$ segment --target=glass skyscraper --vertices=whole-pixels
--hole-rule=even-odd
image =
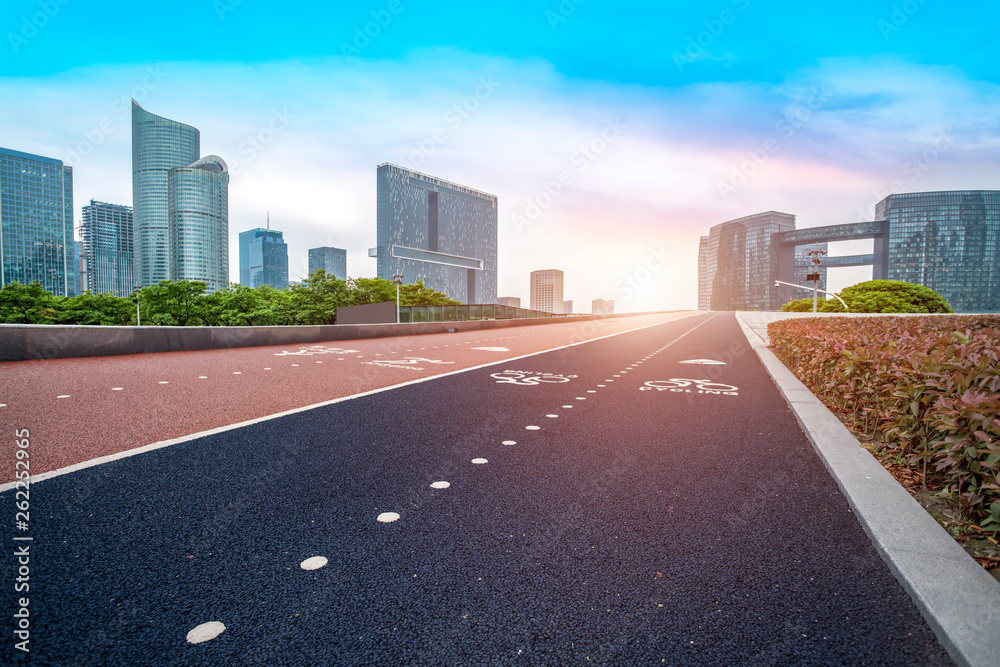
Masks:
[[[190,280],[206,282],[208,294],[223,289],[228,285],[228,166],[220,157],[212,155],[197,160],[189,166],[172,168],[168,172],[167,188],[168,196],[168,251],[170,280]]]
[[[405,284],[422,280],[425,286],[442,292],[459,302],[493,304],[497,296],[497,247],[498,201],[497,196],[391,164],[382,164],[377,167],[377,247],[369,251],[369,255],[377,258],[377,277],[391,280],[394,274],[402,274]]]
[[[73,229],[73,169],[56,159],[0,148],[0,287],[15,282],[26,285],[37,281],[48,291],[59,296],[73,296],[79,293]]]
[[[712,227],[708,236],[702,237],[699,248],[699,308],[715,310],[775,310],[777,269],[771,255],[771,234],[795,229],[795,215],[769,211],[736,219]]]
[[[239,239],[240,265],[240,284],[254,288],[264,285],[269,285],[277,289],[284,289],[288,287],[288,261],[287,246],[283,240],[283,232],[262,228],[240,232]]]
[[[888,221],[888,246],[887,279],[904,281],[924,285],[940,293],[956,312],[1000,312],[1000,190],[961,190],[949,191],[893,194],[876,204],[876,219]]]
[[[132,144],[133,204],[135,249],[135,281],[142,286],[155,284],[162,280],[179,279],[171,277],[168,198],[168,178],[170,170],[177,167],[186,167],[198,161],[200,154],[200,133],[196,128],[149,113],[132,100]]]
[[[82,207],[82,222],[80,230],[82,241],[82,254],[86,259],[87,270],[84,277],[86,289],[94,293],[104,293],[124,297],[132,293],[135,286],[133,271],[133,213],[131,207],[90,200],[90,205]]]
[[[346,250],[333,247],[321,247],[308,249],[308,271],[310,276],[316,271],[322,269],[329,275],[332,275],[339,279],[347,280],[347,255]]]

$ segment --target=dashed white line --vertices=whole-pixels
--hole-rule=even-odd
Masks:
[[[396,521],[400,518],[400,514],[393,512],[385,512],[378,515],[377,520],[384,523],[390,523]]]
[[[551,418],[558,418],[559,415],[557,414],[547,414],[546,417]]]
[[[484,458],[475,458],[471,460],[471,463],[478,465],[482,465],[488,463],[488,460]]]
[[[450,483],[446,481],[436,481],[430,484],[431,488],[438,489],[446,489],[450,487]]]
[[[516,443],[516,441],[512,440],[504,440],[501,444],[509,446],[517,444]]]
[[[113,386],[112,391],[121,391],[125,389],[122,387],[114,387]]]
[[[189,631],[186,638],[189,643],[196,644],[204,642],[213,639],[223,632],[227,628],[222,622],[212,621],[200,625]]]
[[[166,385],[164,384],[169,384],[169,381],[159,381],[159,384]]]
[[[535,425],[529,425],[524,428],[527,430],[539,430],[540,428],[539,426]]]
[[[328,560],[326,557],[318,556],[314,556],[303,561],[300,565],[301,569],[306,570],[315,570],[323,567],[328,564]]]

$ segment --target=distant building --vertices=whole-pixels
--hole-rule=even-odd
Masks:
[[[876,218],[888,222],[887,263],[887,279],[904,281],[924,285],[941,294],[956,312],[979,313],[1000,311],[1000,190],[960,190],[889,195],[876,205]]]
[[[240,284],[253,288],[267,284],[276,289],[286,289],[288,285],[288,259],[287,246],[283,239],[283,233],[269,228],[257,228],[239,233],[240,273]]]
[[[592,301],[592,314],[599,315],[609,315],[614,314],[614,300],[596,299]]]
[[[559,314],[563,312],[564,302],[563,298],[564,274],[562,270],[550,269],[534,271],[530,273],[530,309]]]
[[[573,314],[573,300],[565,300],[563,303],[563,314]]]
[[[497,301],[497,247],[498,203],[497,196],[391,164],[382,164],[377,167],[377,247],[369,250],[369,256],[377,258],[377,276],[390,281],[394,275],[402,275],[405,283],[411,284],[421,280],[425,286],[442,292],[451,298],[467,304],[491,304]]]
[[[81,240],[81,265],[86,269],[82,279],[84,289],[94,293],[113,294],[120,297],[131,295],[136,285],[134,279],[133,212],[131,207],[92,200],[89,205],[82,207]]]
[[[708,236],[703,237],[699,245],[699,308],[715,310],[774,310],[780,305],[775,283],[778,277],[777,267],[772,260],[771,234],[795,230],[795,215],[773,211],[768,211],[728,221],[712,227]]]
[[[347,269],[347,250],[334,247],[319,247],[308,250],[308,272],[310,276],[316,271],[321,269],[325,271],[327,275],[332,275],[337,278],[342,280],[346,280],[348,276]]]
[[[171,241],[169,233],[170,219],[168,207],[168,181],[170,170],[177,167],[188,167],[200,159],[200,133],[196,128],[149,113],[132,100],[132,145],[134,246],[134,268],[136,284],[143,286],[153,285],[162,280],[177,280],[182,278],[171,276]],[[188,199],[186,195],[181,195],[181,199]],[[183,252],[188,258],[192,254]],[[204,258],[206,268],[209,261]]]
[[[228,244],[228,191],[229,177],[227,164],[219,156],[209,155],[186,167],[174,167],[168,171],[168,199],[169,279],[201,281],[206,283],[208,294],[226,288],[229,281]]]
[[[498,297],[497,302],[498,305],[517,308],[521,307],[521,297]]]
[[[75,255],[73,223],[73,169],[59,160],[0,147],[0,287],[16,282],[27,285],[37,281],[48,291],[59,296],[73,296],[79,293],[78,271]]]

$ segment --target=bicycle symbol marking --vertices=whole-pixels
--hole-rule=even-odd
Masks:
[[[496,379],[497,383],[506,383],[520,385],[535,385],[549,383],[565,383],[579,376],[573,375],[569,375],[508,370],[498,373],[491,374],[492,378]]]
[[[663,391],[668,390],[675,393],[738,396],[738,386],[714,382],[710,380],[682,378],[672,378],[667,380],[657,380],[645,382],[645,386],[639,387],[640,391],[648,391],[652,390]]]

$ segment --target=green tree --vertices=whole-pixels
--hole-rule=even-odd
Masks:
[[[94,294],[88,291],[83,294],[63,300],[61,304],[61,312],[56,316],[56,321],[61,324],[127,326],[135,323],[135,306],[131,298],[121,298],[112,294],[100,293]]]
[[[42,285],[36,281],[27,286],[16,282],[6,285],[0,292],[0,321],[7,323],[30,324],[49,324],[55,322],[61,308],[60,298],[43,289]]]
[[[204,324],[205,309],[201,299],[207,289],[206,283],[199,281],[170,281],[164,280],[156,284],[141,289],[140,301],[141,321],[146,324],[165,326],[195,326]]]
[[[850,312],[869,313],[950,313],[954,312],[945,299],[938,293],[925,286],[901,281],[873,280],[860,283],[844,289],[839,295],[847,304]],[[823,305],[822,312],[845,312],[843,307],[836,299],[829,299]]]
[[[809,297],[791,301],[781,306],[781,312],[812,312],[813,306],[813,298]],[[826,301],[825,297],[819,297],[817,300],[817,311],[823,311],[823,307]]]
[[[352,301],[351,305],[360,305],[390,301],[396,302],[396,285],[392,281],[375,277],[377,278],[355,278],[348,281]],[[400,285],[400,297],[401,301],[404,286]]]
[[[284,324],[283,318],[286,314],[283,301],[287,297],[284,291],[276,290],[269,285],[253,288],[237,284],[229,284],[226,289],[201,297],[201,301],[204,308],[203,317],[206,323],[211,326],[262,326]]]
[[[417,283],[409,284],[400,286],[400,305],[404,306],[423,305],[458,305],[462,302],[450,298],[443,293],[424,286],[423,281],[417,281]]]
[[[288,298],[283,304],[281,312],[284,323],[289,324],[320,325],[334,324],[336,320],[336,308],[353,304],[347,282],[327,273],[322,269],[316,271],[300,284],[288,288],[287,293]]]

